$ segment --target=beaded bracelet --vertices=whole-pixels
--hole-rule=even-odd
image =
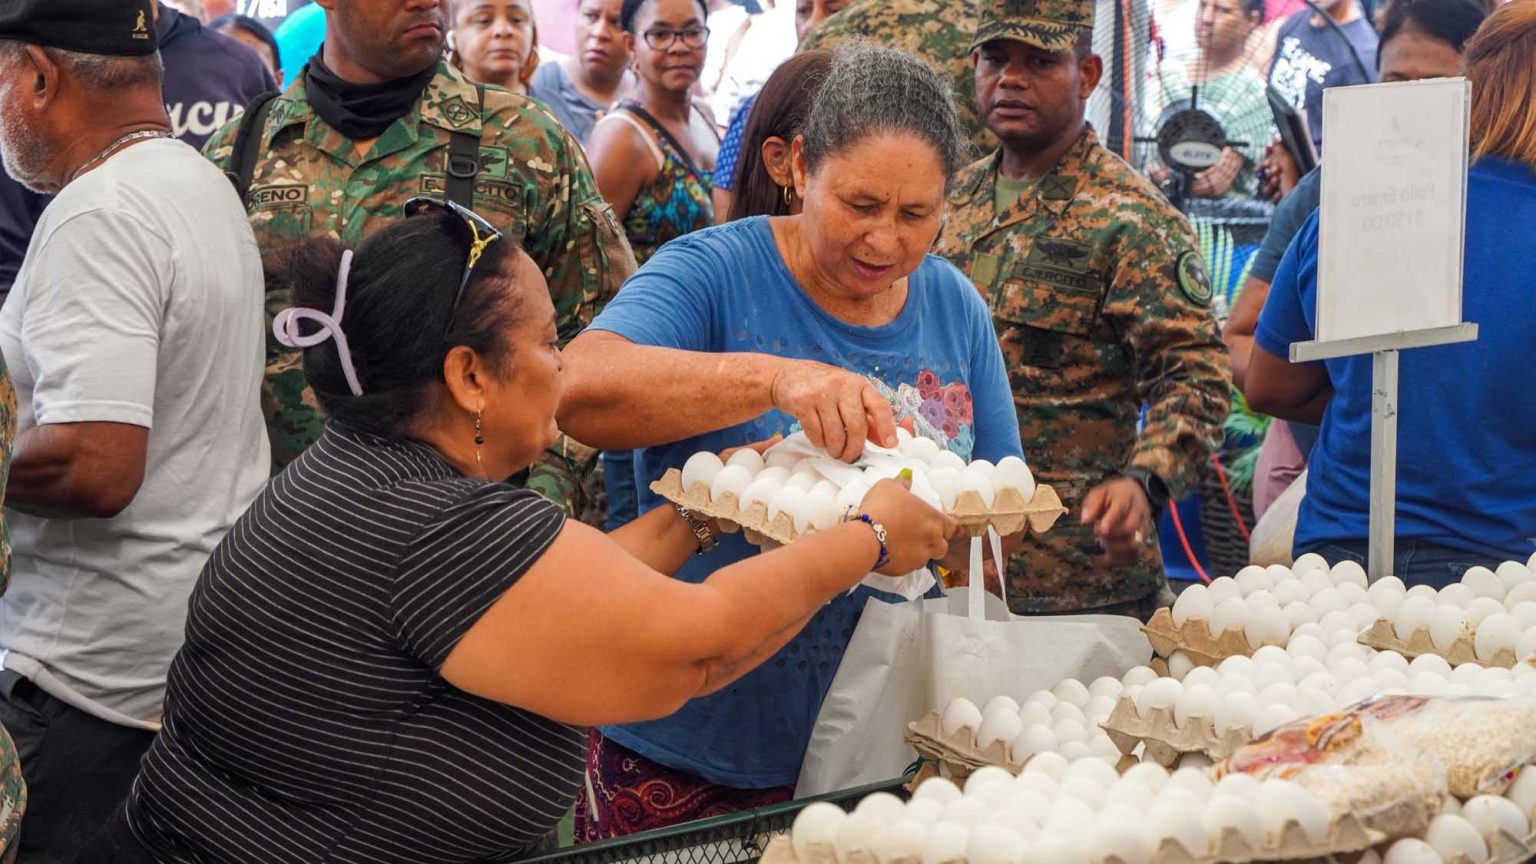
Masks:
[[[850,506],[845,512],[842,518],[841,522],[862,522],[870,526],[874,533],[879,544],[879,557],[872,570],[878,570],[890,564],[888,548],[888,535],[883,525],[875,520],[867,514],[853,512],[854,508]]]

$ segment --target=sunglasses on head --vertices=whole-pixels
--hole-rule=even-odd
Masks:
[[[403,212],[407,218],[425,214],[437,215],[448,214],[462,219],[471,232],[472,242],[460,282],[449,313],[447,327],[451,328],[454,315],[462,298],[475,266],[485,250],[494,242],[503,238],[502,233],[482,216],[454,202],[421,197],[415,197],[406,201]]]

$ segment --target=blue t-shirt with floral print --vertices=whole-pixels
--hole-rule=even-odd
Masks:
[[[892,404],[898,424],[968,459],[1022,456],[1019,429],[1008,378],[987,307],[966,276],[943,259],[929,255],[910,277],[907,303],[895,320],[881,327],[846,324],[816,305],[795,282],[778,251],[767,219],[759,216],[696,232],[670,242],[627,282],[592,326],[639,344],[713,353],[752,352],[822,362],[866,375]],[[898,602],[901,597],[861,587],[825,606],[794,640],[769,661],[719,693],[694,700],[665,720],[603,728],[603,733],[617,743],[659,763],[738,788],[765,788],[795,783],[817,713],[868,597]],[[745,424],[635,453],[643,512],[661,503],[645,486],[701,450],[716,452],[798,430],[793,418],[774,410]],[[687,564],[677,577],[694,582],[757,551],[736,534],[724,537],[716,550]]]

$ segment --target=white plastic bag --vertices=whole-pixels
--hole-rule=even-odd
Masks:
[[[1017,617],[1010,614],[1004,601],[980,587],[978,578],[974,587],[952,590],[945,598],[896,604],[868,601],[821,709],[804,758],[796,795],[801,798],[898,778],[917,755],[904,741],[907,724],[960,695],[982,704],[999,694],[1020,698],[1070,677],[1088,681],[1103,675],[1118,676],[1149,659],[1152,651],[1136,619],[1116,616]],[[973,572],[980,572],[981,538],[974,538],[971,551]],[[1001,565],[1000,543],[993,540],[993,555]]]

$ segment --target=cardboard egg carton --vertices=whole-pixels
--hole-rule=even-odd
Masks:
[[[1198,666],[1215,666],[1228,657],[1251,655],[1265,645],[1286,646],[1283,640],[1265,642],[1252,646],[1242,632],[1230,630],[1217,635],[1212,635],[1207,619],[1190,618],[1182,627],[1174,626],[1170,608],[1158,609],[1142,629],[1157,655],[1168,658],[1178,651],[1182,651]]]
[[[1351,815],[1337,820],[1331,825],[1328,836],[1323,842],[1314,843],[1297,822],[1288,822],[1278,835],[1267,838],[1265,843],[1257,847],[1251,846],[1243,835],[1235,829],[1226,829],[1212,849],[1192,852],[1174,839],[1165,839],[1147,860],[1152,864],[1217,864],[1222,861],[1237,864],[1256,861],[1326,861],[1332,856],[1365,850],[1382,842],[1386,836],[1366,828],[1360,820]],[[832,848],[825,844],[810,846],[804,858],[797,857],[790,836],[786,834],[772,839],[760,859],[763,864],[839,864]],[[842,864],[875,864],[874,856],[857,852],[845,858]],[[1093,864],[1127,864],[1116,855],[1097,860]],[[918,864],[920,858],[897,859],[889,864]],[[964,864],[963,858],[947,864]]]
[[[1128,755],[1140,744],[1144,747],[1142,761],[1152,761],[1170,770],[1182,756],[1189,753],[1201,753],[1216,761],[1222,759],[1253,739],[1251,728],[1232,728],[1218,735],[1211,717],[1191,717],[1183,727],[1176,724],[1171,709],[1155,709],[1142,716],[1131,699],[1121,697],[1102,727],[1121,752]]]
[[[1444,650],[1437,648],[1433,643],[1427,630],[1415,631],[1406,642],[1398,637],[1390,620],[1381,619],[1362,632],[1358,638],[1360,643],[1378,650],[1394,650],[1409,658],[1427,654],[1439,655],[1453,666],[1475,662],[1485,666],[1496,666],[1513,668],[1518,660],[1512,650],[1502,650],[1489,661],[1485,662],[1477,658],[1474,647],[1474,636],[1470,633],[1465,633]],[[1534,658],[1526,658],[1529,664]]]
[[[709,487],[701,482],[683,490],[680,469],[671,469],[650,485],[651,491],[694,512],[722,521],[722,528],[731,534],[739,527],[749,542],[763,546],[765,539],[781,544],[787,544],[810,532],[795,532],[793,517],[782,512],[770,521],[766,504],[757,501],[743,510],[736,495],[725,492],[718,501],[712,500]],[[1025,501],[1017,489],[1007,488],[998,491],[993,506],[986,506],[977,492],[970,490],[960,493],[955,508],[947,514],[972,536],[982,536],[990,526],[1004,537],[1029,529],[1038,535],[1048,531],[1067,510],[1052,486],[1038,485],[1032,499]]]
[[[905,739],[923,758],[940,763],[952,779],[962,780],[980,767],[989,766],[1001,767],[1017,775],[1023,768],[1026,762],[1014,762],[1010,752],[1010,741],[994,741],[986,748],[978,748],[974,741],[975,730],[965,726],[951,734],[943,731],[940,711],[930,711],[918,720],[909,724]]]

